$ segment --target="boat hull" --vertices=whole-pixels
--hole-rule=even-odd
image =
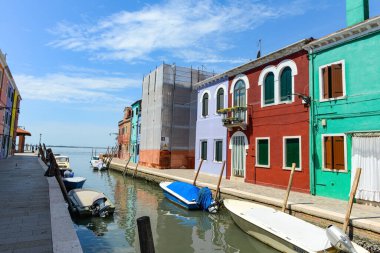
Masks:
[[[67,191],[69,191],[73,189],[78,189],[82,188],[86,180],[86,178],[82,177],[73,177],[71,178],[63,178],[63,181]]]
[[[161,181],[160,186],[163,190],[164,196],[174,203],[186,209],[191,210],[198,210],[200,209],[196,201],[190,201],[185,198],[176,192],[175,192],[170,189],[169,188],[171,183],[174,183],[172,182],[162,182]]]

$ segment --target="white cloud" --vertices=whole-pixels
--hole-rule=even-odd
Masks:
[[[119,94],[129,88],[141,87],[141,80],[135,80],[126,78],[101,76],[98,75],[90,76],[83,74],[70,75],[58,73],[39,77],[30,75],[19,74],[14,76],[16,82],[20,90],[23,99],[40,100],[69,103],[105,103],[108,101],[123,102],[128,101]]]
[[[190,51],[196,49],[199,53],[206,52],[209,57],[203,57],[204,62],[231,61],[227,59],[220,59],[220,53],[229,46],[218,43],[225,34],[231,34],[253,29],[269,19],[292,15],[298,15],[312,7],[312,0],[295,0],[291,2],[274,4],[270,1],[253,1],[245,0],[231,1],[223,4],[215,0],[191,1],[169,0],[164,2],[152,5],[147,5],[139,11],[124,11],[116,13],[93,23],[77,24],[70,24],[66,22],[60,22],[52,32],[59,38],[48,44],[54,47],[77,51],[85,51],[90,52],[93,58],[122,60],[126,61],[147,60],[151,59],[151,54],[161,50],[172,53],[179,51]],[[181,53],[176,55],[186,57],[185,53]],[[192,58],[184,58],[188,61]]]

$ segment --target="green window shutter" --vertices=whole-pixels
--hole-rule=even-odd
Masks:
[[[203,96],[202,101],[202,116],[207,116],[208,114],[208,95],[206,92]]]
[[[207,160],[207,141],[202,141],[201,144],[201,159],[206,160]]]
[[[286,67],[282,72],[281,74],[280,83],[280,100],[282,101],[286,101],[291,100],[292,88],[292,73],[290,67]]]
[[[215,144],[215,161],[221,162],[222,160],[222,143],[224,142],[220,141],[216,141]]]
[[[223,88],[220,88],[217,92],[217,110],[225,108],[224,107],[224,92]]]
[[[300,161],[299,144],[300,146],[299,139],[297,138],[291,138],[285,140],[285,157],[286,167],[291,167],[292,165],[292,163],[296,163],[296,167],[299,168],[300,166]]]
[[[274,103],[274,74],[271,72],[266,76],[264,86],[264,104],[269,104]]]
[[[261,165],[269,165],[269,144],[267,139],[260,139],[262,140],[258,140],[258,164]]]

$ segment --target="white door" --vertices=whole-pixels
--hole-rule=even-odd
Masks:
[[[236,177],[243,177],[244,179],[245,173],[246,156],[245,147],[245,140],[244,136],[233,136],[232,139],[232,175]]]

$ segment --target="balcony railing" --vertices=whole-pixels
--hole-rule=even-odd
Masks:
[[[228,128],[228,130],[232,130],[234,127],[238,127],[242,129],[242,130],[246,130],[247,125],[246,122],[246,115],[247,107],[236,106],[236,107],[225,108],[223,109],[218,110],[218,114],[220,114],[223,116],[222,121],[224,126]]]

